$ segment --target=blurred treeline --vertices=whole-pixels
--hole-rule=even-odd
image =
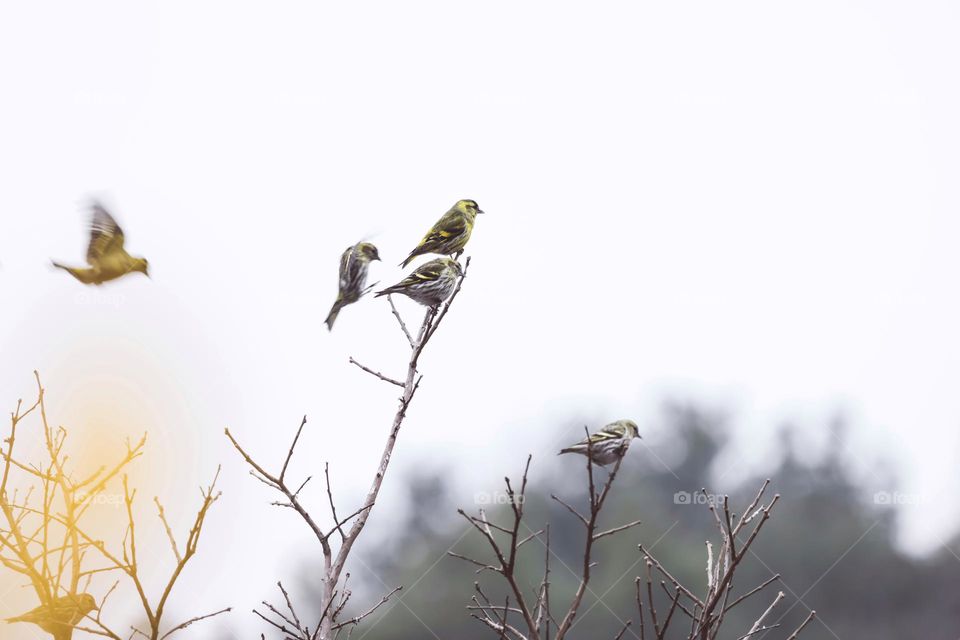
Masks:
[[[960,635],[960,559],[946,548],[924,560],[904,555],[894,546],[894,512],[873,504],[873,491],[855,485],[842,454],[830,454],[814,464],[800,464],[787,437],[783,438],[784,462],[772,477],[771,489],[783,497],[737,576],[736,594],[744,593],[776,573],[781,573],[786,599],[772,619],[783,626],[757,638],[780,639],[787,637],[813,607],[819,616],[801,635],[808,640],[868,638],[875,640],[914,638],[954,640]],[[705,590],[706,539],[719,543],[712,516],[703,504],[676,504],[675,493],[711,486],[711,465],[728,441],[721,417],[686,406],[671,406],[667,411],[668,427],[684,445],[685,455],[666,469],[636,442],[619,475],[601,523],[603,529],[642,518],[642,526],[601,542],[594,556],[598,564],[572,637],[585,640],[612,639],[627,618],[635,621],[623,638],[638,638],[634,578],[645,574],[636,545],[643,543],[683,583],[697,593]],[[465,611],[477,579],[492,600],[503,602],[502,584],[492,572],[475,575],[475,567],[445,555],[448,548],[475,558],[491,557],[482,539],[456,513],[457,506],[474,513],[484,505],[494,522],[507,523],[503,506],[477,504],[498,501],[503,486],[480,487],[465,501],[446,492],[442,473],[423,472],[408,481],[409,504],[402,521],[395,523],[376,551],[351,561],[357,607],[376,601],[377,594],[402,583],[405,590],[352,633],[353,640],[459,639],[492,637],[492,633]],[[583,529],[564,508],[548,497],[555,492],[571,504],[582,505],[585,499],[583,459],[566,457],[533,462],[526,502],[527,524],[534,531],[550,522],[554,557],[551,561],[552,599],[558,617],[576,585],[582,560]],[[729,613],[721,637],[737,640],[768,605],[779,587],[773,585]],[[525,581],[532,595],[542,578],[544,547],[534,539],[524,547]],[[756,478],[731,495],[731,506],[743,508],[752,498],[763,479]],[[674,624],[674,638],[690,627]],[[518,458],[515,480],[522,471],[522,458]]]

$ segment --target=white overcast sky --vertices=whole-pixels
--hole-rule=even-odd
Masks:
[[[169,508],[185,526],[200,483],[223,461],[224,501],[211,518],[211,537],[234,536],[206,549],[198,575],[226,565],[232,553],[246,556],[250,572],[233,604],[246,611],[292,566],[291,548],[307,539],[301,525],[267,507],[268,494],[240,466],[221,433],[227,425],[252,449],[278,463],[302,413],[311,417],[298,472],[315,474],[329,458],[346,504],[365,490],[395,403],[393,390],[348,366],[347,356],[399,376],[404,344],[383,300],[369,300],[343,311],[332,336],[321,323],[335,294],[338,255],[361,237],[375,241],[385,259],[372,274],[386,284],[401,276],[397,264],[430,224],[458,198],[475,198],[488,213],[479,219],[469,249],[474,261],[464,293],[421,364],[426,377],[398,446],[397,472],[442,459],[463,471],[460,483],[474,491],[517,469],[526,451],[550,454],[560,425],[580,416],[609,420],[633,413],[658,447],[657,405],[667,397],[685,397],[730,409],[741,432],[733,476],[770,463],[774,426],[788,419],[816,434],[837,410],[852,418],[850,449],[867,481],[878,458],[924,501],[904,509],[903,542],[915,552],[932,551],[956,528],[960,434],[958,270],[960,137],[960,9],[952,2],[749,2],[573,3],[37,2],[0,4],[0,299],[0,404],[30,395],[32,369],[42,371],[54,420],[72,427],[86,448],[149,429],[148,454],[140,464],[144,493],[190,498]],[[129,251],[150,258],[152,281],[138,276],[90,290],[49,266],[49,258],[81,263],[86,247],[86,198],[101,196],[125,228]],[[237,574],[204,578],[204,603],[237,589]],[[251,554],[266,533],[279,543]],[[388,481],[386,501],[402,492]]]

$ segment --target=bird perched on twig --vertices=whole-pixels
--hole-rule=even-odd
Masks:
[[[380,261],[378,249],[372,243],[360,242],[347,248],[343,253],[340,260],[339,275],[339,289],[337,297],[325,321],[330,331],[342,307],[357,301],[370,290],[366,286],[369,265],[371,261]]]
[[[623,419],[609,424],[586,439],[560,451],[559,454],[574,453],[590,456],[593,463],[603,466],[613,463],[625,454],[633,438],[639,438],[638,427],[634,421]]]
[[[447,257],[443,257],[426,262],[415,270],[400,282],[376,293],[375,297],[396,293],[400,293],[406,295],[420,304],[433,308],[437,307],[451,295],[456,286],[458,280],[463,274],[461,265],[454,259]]]
[[[477,215],[484,213],[474,200],[465,199],[459,201],[440,218],[427,233],[416,247],[399,266],[406,267],[415,257],[426,254],[454,255],[458,256],[462,252],[470,237]]]
[[[48,604],[40,606],[22,615],[6,619],[7,623],[26,622],[37,625],[44,631],[58,637],[62,634],[65,628],[73,628],[90,612],[98,609],[96,601],[92,595],[84,593],[82,594],[74,594],[58,597]]]
[[[89,268],[68,267],[54,261],[53,266],[67,271],[82,283],[99,285],[107,281],[115,279],[132,272],[141,272],[149,277],[147,259],[130,256],[124,248],[124,232],[110,214],[99,202],[92,203],[92,214],[90,230],[90,239],[86,258]]]

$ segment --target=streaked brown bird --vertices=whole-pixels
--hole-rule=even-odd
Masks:
[[[94,201],[91,206],[92,212],[90,228],[90,239],[86,258],[89,268],[69,267],[54,261],[53,266],[67,271],[82,283],[98,285],[133,272],[139,272],[148,276],[148,261],[143,258],[130,256],[124,248],[124,233],[110,213],[98,202]]]
[[[569,447],[562,449],[558,454],[575,453],[590,457],[593,463],[603,466],[613,463],[625,454],[632,440],[639,437],[637,424],[631,420],[621,419],[607,425],[597,432],[592,434],[587,438]]]
[[[406,267],[415,257],[426,254],[437,254],[458,257],[470,238],[477,215],[484,213],[474,200],[465,199],[459,201],[439,219],[421,240],[417,246],[399,266]]]
[[[56,598],[48,604],[40,606],[22,615],[6,619],[7,623],[25,622],[37,625],[44,631],[57,637],[67,629],[75,627],[87,614],[97,609],[96,601],[92,595],[85,593],[81,594],[73,594]]]
[[[347,248],[341,256],[339,271],[339,289],[337,297],[325,321],[330,331],[340,311],[344,307],[357,301],[370,290],[366,286],[369,264],[373,261],[379,261],[380,257],[377,249],[371,242],[360,242]]]
[[[433,308],[437,307],[451,295],[456,286],[458,278],[463,274],[461,265],[455,260],[448,257],[442,257],[426,262],[397,284],[377,292],[375,297],[396,293],[400,293],[406,295],[420,304]]]

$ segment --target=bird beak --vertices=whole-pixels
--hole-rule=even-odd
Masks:
[[[476,214],[482,214],[486,213],[482,210],[478,208],[476,212],[478,213]]]

